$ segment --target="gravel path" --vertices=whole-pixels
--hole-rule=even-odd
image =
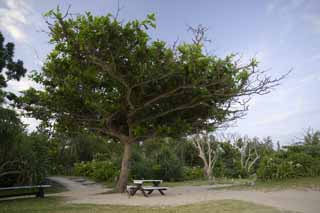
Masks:
[[[58,195],[66,196],[71,203],[102,204],[124,205],[147,206],[173,206],[190,204],[200,202],[205,202],[213,200],[220,200],[229,199],[240,200],[275,207],[279,209],[309,213],[320,213],[320,191],[308,190],[287,190],[266,192],[249,190],[214,190],[212,186],[190,186],[172,187],[167,191],[166,196],[161,196],[158,192],[154,192],[149,198],[144,198],[139,191],[134,197],[128,198],[127,194],[102,194],[111,190],[99,185],[95,185],[85,186],[78,182],[62,177],[54,177],[54,180],[66,186],[71,191],[60,193]]]

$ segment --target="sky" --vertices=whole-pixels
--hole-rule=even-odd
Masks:
[[[176,41],[187,42],[191,40],[191,33],[187,30],[189,26],[196,26],[200,24],[208,28],[207,36],[212,41],[206,45],[207,53],[221,57],[237,52],[242,58],[244,63],[254,56],[260,62],[259,66],[261,70],[266,70],[270,76],[278,77],[292,69],[290,75],[274,90],[270,94],[262,96],[256,96],[251,100],[249,110],[246,117],[236,122],[226,132],[237,132],[243,135],[263,137],[271,136],[274,141],[279,140],[282,145],[289,144],[301,137],[307,128],[320,129],[320,7],[320,0],[226,0],[222,1],[214,0],[130,0],[82,0],[52,0],[48,1],[38,0],[0,0],[0,30],[8,41],[16,43],[16,57],[23,60],[28,70],[40,70],[46,56],[52,48],[47,35],[47,26],[42,14],[58,6],[64,11],[71,5],[71,13],[81,13],[89,11],[96,15],[115,14],[120,5],[119,18],[124,21],[134,19],[142,20],[150,13],[156,13],[157,27],[149,32],[152,39],[160,39],[172,44]],[[8,90],[18,92],[37,85],[25,77],[19,82],[10,82]],[[23,118],[30,131],[34,130],[38,122],[29,118]]]

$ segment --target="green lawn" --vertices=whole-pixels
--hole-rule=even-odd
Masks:
[[[255,212],[260,213],[274,213],[283,212],[271,207],[263,206],[241,201],[230,200],[216,201],[205,203],[175,207],[152,208],[134,207],[121,206],[103,205],[94,205],[66,204],[58,198],[52,198],[37,199],[33,198],[27,199],[20,199],[12,201],[0,201],[0,213],[35,213],[33,212],[42,213],[110,213],[129,212],[136,213],[149,212],[154,213],[158,212],[171,213],[185,212],[186,213],[196,212],[207,213],[220,213],[224,212],[233,213],[251,213]]]

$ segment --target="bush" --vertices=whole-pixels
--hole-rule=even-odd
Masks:
[[[204,173],[202,168],[198,167],[189,167],[185,166],[184,168],[183,166],[183,179],[185,180],[189,180],[202,179],[204,177]]]
[[[156,179],[162,179],[166,181],[179,181],[183,179],[183,174],[182,165],[180,161],[178,159],[176,155],[173,151],[173,150],[166,146],[163,146],[157,154],[156,161],[154,165],[152,167]]]
[[[304,153],[285,153],[279,156],[275,155],[265,157],[261,162],[257,174],[258,178],[262,180],[279,180],[293,178],[302,177],[315,176],[320,175],[320,167],[319,162],[320,160],[309,155]]]
[[[295,168],[295,175],[298,177],[313,176],[312,173],[312,167],[314,159],[311,156],[304,153],[293,153],[288,156],[288,159],[291,163],[292,161]]]
[[[143,160],[139,159],[141,160],[134,161],[133,165],[131,169],[131,179],[154,179],[155,177],[153,165],[152,161]]]
[[[284,160],[274,155],[270,156],[268,156],[264,158],[263,158],[257,171],[257,175],[259,179],[264,180],[284,179],[294,177],[294,169],[292,161],[290,161]]]
[[[158,144],[157,148],[153,148],[153,144],[146,146],[147,150],[142,150],[145,152],[141,152],[141,147],[135,147],[133,152],[131,170],[130,179],[161,179],[167,181],[178,181],[183,180],[183,172],[182,165],[173,149],[165,144]]]
[[[3,162],[0,161],[0,171],[3,164],[4,166],[4,171],[17,171],[16,174],[7,175],[0,177],[0,186],[27,185],[35,184],[35,185],[43,183],[44,180],[48,173],[50,166],[50,160],[48,156],[48,141],[46,136],[44,135],[33,133],[29,135],[22,133],[17,136],[17,140],[12,142],[11,147],[7,147],[7,152],[11,152],[9,153],[13,156],[3,155],[8,158]],[[5,147],[0,146],[0,153],[6,150]],[[5,150],[1,150],[2,147]],[[7,162],[14,162],[10,163]]]
[[[231,159],[219,159],[214,168],[213,173],[215,177],[226,177],[231,178],[246,177],[246,172],[241,169],[240,161],[239,160]]]
[[[93,161],[86,162],[76,163],[74,167],[74,171],[75,175],[84,176],[88,177],[97,181],[101,181],[112,182],[119,176],[119,169],[113,162],[109,161],[97,161],[93,160]]]

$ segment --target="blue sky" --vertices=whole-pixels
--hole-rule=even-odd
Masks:
[[[283,144],[287,144],[301,135],[306,128],[320,129],[320,11],[320,0],[246,0],[239,1],[229,0],[221,1],[161,0],[120,0],[121,9],[119,18],[125,20],[145,18],[148,13],[155,13],[157,18],[157,28],[149,32],[152,38],[164,40],[171,44],[178,39],[180,41],[190,41],[191,35],[187,30],[188,26],[194,26],[201,24],[209,28],[207,36],[213,41],[207,44],[207,52],[223,57],[231,53],[241,54],[244,62],[251,57],[257,57],[260,62],[260,69],[267,70],[269,74],[276,77],[293,68],[293,71],[288,78],[283,81],[281,86],[268,95],[253,98],[246,118],[240,120],[227,131],[261,137],[270,136],[275,140],[279,140]],[[110,12],[115,13],[118,5],[117,0],[93,0],[87,1],[65,0],[61,1],[21,0],[0,0],[0,29],[4,34],[7,41],[12,41],[16,43],[16,56],[24,61],[28,70],[41,69],[41,64],[52,47],[48,42],[48,38],[45,32],[47,29],[42,14],[58,5],[64,10],[71,4],[71,13],[79,13],[90,11],[96,15],[102,15]],[[9,90],[16,92],[36,85],[26,78],[17,83],[13,82],[9,84]],[[26,123],[30,124],[29,129],[34,129],[37,122],[31,119],[23,119]]]

